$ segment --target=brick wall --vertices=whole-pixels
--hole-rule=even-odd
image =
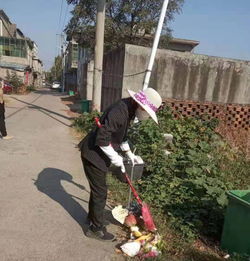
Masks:
[[[208,119],[215,118],[220,119],[225,124],[230,127],[243,129],[250,130],[250,105],[230,104],[224,104],[208,102],[200,103],[202,102],[186,101],[188,100],[182,101],[183,100],[166,99],[165,104],[169,106],[172,110],[175,117],[177,117],[181,114],[183,116],[194,116],[192,117],[206,115]]]

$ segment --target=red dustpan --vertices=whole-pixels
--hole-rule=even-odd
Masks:
[[[126,172],[125,175],[125,176],[128,183],[132,191],[134,196],[139,204],[141,205],[142,209],[142,215],[144,222],[146,228],[150,231],[155,231],[157,230],[153,220],[152,216],[150,212],[149,207],[146,203],[142,202],[142,201],[139,196],[132,184],[132,182]]]

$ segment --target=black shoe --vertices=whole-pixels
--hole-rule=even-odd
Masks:
[[[113,241],[115,240],[115,236],[112,234],[108,232],[107,231],[105,227],[99,230],[95,230],[92,226],[90,226],[85,234],[87,237],[92,238],[99,240],[106,241]]]

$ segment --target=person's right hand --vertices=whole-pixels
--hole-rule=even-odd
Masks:
[[[100,146],[100,147],[105,154],[110,158],[112,164],[118,167],[120,167],[122,172],[125,173],[125,167],[123,163],[123,158],[115,151],[111,145],[107,146]]]
[[[111,163],[117,167],[120,167],[122,172],[125,173],[125,167],[123,162],[123,158],[118,154],[114,157],[112,157],[111,162]]]

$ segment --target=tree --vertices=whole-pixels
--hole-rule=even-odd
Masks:
[[[155,0],[107,0],[105,31],[105,49],[108,50],[123,45],[124,43],[128,43],[149,46],[153,43],[153,34],[158,22],[163,1]],[[72,12],[72,17],[69,23],[65,29],[68,37],[79,37],[76,40],[84,46],[92,48],[95,46],[95,27],[97,0],[67,0],[68,4],[76,5],[75,6]],[[175,13],[180,13],[184,0],[170,0],[169,3],[166,19],[164,25],[160,46],[166,43],[166,39],[171,35],[171,31],[168,25],[169,21],[173,20]]]
[[[51,71],[47,71],[46,73],[45,71],[45,81],[51,83],[53,82],[53,77]]]
[[[58,55],[58,56],[55,57],[54,63],[50,71],[50,74],[48,74],[48,79],[51,81],[61,81],[62,75],[62,57]]]

